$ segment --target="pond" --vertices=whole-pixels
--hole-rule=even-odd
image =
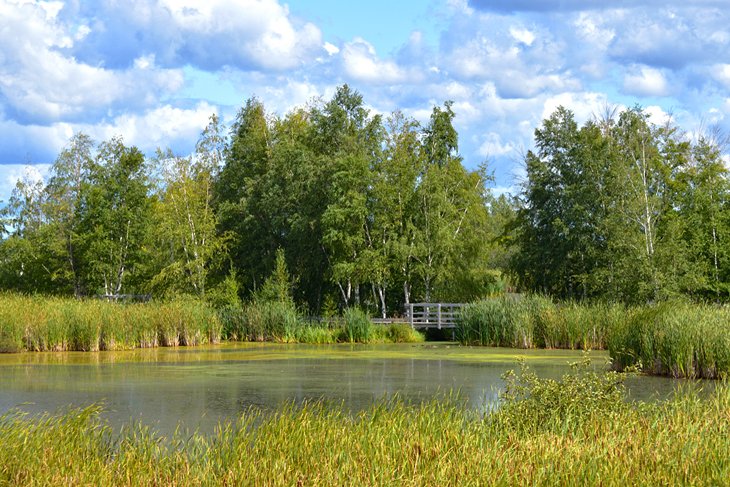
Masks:
[[[363,409],[376,400],[397,395],[409,401],[419,401],[457,390],[471,407],[482,409],[493,407],[503,386],[501,376],[506,370],[518,368],[518,359],[522,358],[542,377],[558,377],[569,370],[568,363],[580,360],[583,352],[559,350],[527,350],[458,346],[453,344],[427,343],[418,344],[378,345],[291,345],[264,343],[236,344],[91,353],[85,352],[0,354],[0,413],[16,407],[31,413],[53,412],[69,406],[84,406],[94,403],[104,403],[104,416],[116,427],[138,419],[165,434],[171,434],[178,425],[208,433],[222,420],[234,418],[251,406],[272,410],[283,403],[323,399],[351,411]],[[652,377],[636,377],[627,382],[631,396],[640,399],[667,396],[681,381]],[[604,352],[591,352],[590,356],[597,367],[604,367],[609,356]]]

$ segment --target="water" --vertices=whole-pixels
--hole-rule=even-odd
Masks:
[[[187,429],[210,433],[221,420],[233,419],[250,406],[272,410],[283,403],[322,399],[351,411],[361,410],[379,399],[397,396],[416,403],[456,389],[473,408],[486,409],[495,406],[503,383],[500,376],[508,369],[518,369],[517,358],[523,358],[541,377],[558,377],[569,370],[568,362],[580,361],[583,353],[571,351],[499,349],[427,343],[414,345],[332,345],[230,344],[189,348],[165,348],[116,352],[31,353],[0,355],[0,413],[16,407],[32,413],[55,412],[67,407],[103,403],[106,417],[115,428],[137,419],[169,435],[179,425]],[[639,377],[629,380],[630,395],[636,398],[664,397],[676,388],[678,382],[665,378]],[[596,367],[603,368],[608,357],[605,352],[594,352],[590,355]]]

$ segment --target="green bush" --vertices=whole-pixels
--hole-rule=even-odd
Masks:
[[[597,373],[591,367],[591,360],[585,357],[582,361],[572,364],[572,372],[565,375],[559,380],[540,378],[522,362],[519,374],[509,370],[503,377],[506,383],[506,389],[501,396],[504,403],[489,419],[500,428],[531,434],[548,431],[554,433],[563,433],[577,429],[586,421],[617,414],[625,411],[628,405],[625,399],[624,375],[614,371]]]
[[[424,341],[425,339],[424,335],[411,327],[409,324],[403,323],[392,323],[387,328],[387,332],[386,334],[388,341],[395,343],[415,343]]]

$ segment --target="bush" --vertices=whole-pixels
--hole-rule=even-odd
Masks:
[[[425,339],[424,335],[411,327],[410,325],[403,323],[393,323],[387,327],[386,338],[393,343],[415,343],[424,341]]]
[[[580,362],[571,364],[572,372],[563,376],[560,381],[539,378],[522,362],[519,374],[509,370],[503,377],[506,383],[506,390],[501,396],[504,402],[501,408],[491,416],[490,420],[500,427],[528,434],[543,432],[563,433],[573,431],[585,421],[620,413],[627,408],[624,383],[625,375],[614,371],[599,373],[592,370],[590,360],[586,357]]]

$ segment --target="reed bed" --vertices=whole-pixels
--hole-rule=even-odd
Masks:
[[[524,374],[512,379],[512,394],[501,409],[486,416],[466,408],[456,397],[445,397],[414,406],[398,399],[380,402],[354,416],[320,403],[283,407],[272,414],[249,410],[234,423],[222,425],[214,435],[179,435],[166,440],[138,423],[115,433],[102,421],[96,407],[36,418],[12,412],[0,418],[0,485],[398,485],[706,485],[726,485],[730,472],[730,387],[721,383],[706,400],[688,391],[668,401],[654,404],[625,403],[613,376],[543,381]]]
[[[249,341],[270,341],[288,343],[330,344],[337,343],[406,343],[421,342],[425,339],[422,334],[405,324],[375,325],[364,311],[356,308],[346,309],[342,317],[328,321],[314,322],[303,319],[292,304],[284,302],[253,302],[244,306],[225,308],[219,312],[223,326],[223,337],[230,340]]]
[[[0,296],[0,351],[12,352],[23,351],[93,351],[216,343],[221,339],[222,327],[216,311],[201,302],[192,300],[180,300],[160,303],[122,304],[96,300],[78,300],[6,294]]]
[[[293,343],[329,344],[343,342],[359,343],[418,342],[425,340],[423,335],[404,324],[395,324],[386,326],[374,325],[363,311],[355,309],[347,310],[342,319],[326,323],[311,323],[302,319],[293,304],[275,302],[251,303],[243,307],[233,307],[216,310],[202,301],[190,299],[138,304],[123,304],[97,300],[80,300],[10,294],[0,294],[0,352],[43,351],[98,351],[140,348],[190,346],[218,342],[222,339],[237,341],[271,341]]]
[[[609,351],[615,367],[619,369],[640,364],[643,370],[649,373],[677,377],[708,378],[712,379],[726,377],[730,374],[730,308],[713,306],[700,306],[683,303],[663,303],[654,307],[636,309],[614,327],[607,342]]]
[[[605,348],[606,337],[608,333],[624,316],[626,309],[619,305],[599,304],[582,304],[571,302],[557,304],[542,296],[528,296],[517,298],[504,296],[472,303],[464,307],[457,322],[456,334],[459,341],[465,344],[488,346],[500,346],[518,348],[556,348],[589,350]]]
[[[618,304],[565,302],[556,304],[547,298],[539,296],[528,296],[520,298],[501,297],[477,302],[464,307],[457,323],[456,337],[462,344],[522,348],[607,349],[617,370],[639,365],[645,373],[678,377],[718,379],[730,375],[730,308],[708,305],[668,302],[650,306],[627,308]]]

